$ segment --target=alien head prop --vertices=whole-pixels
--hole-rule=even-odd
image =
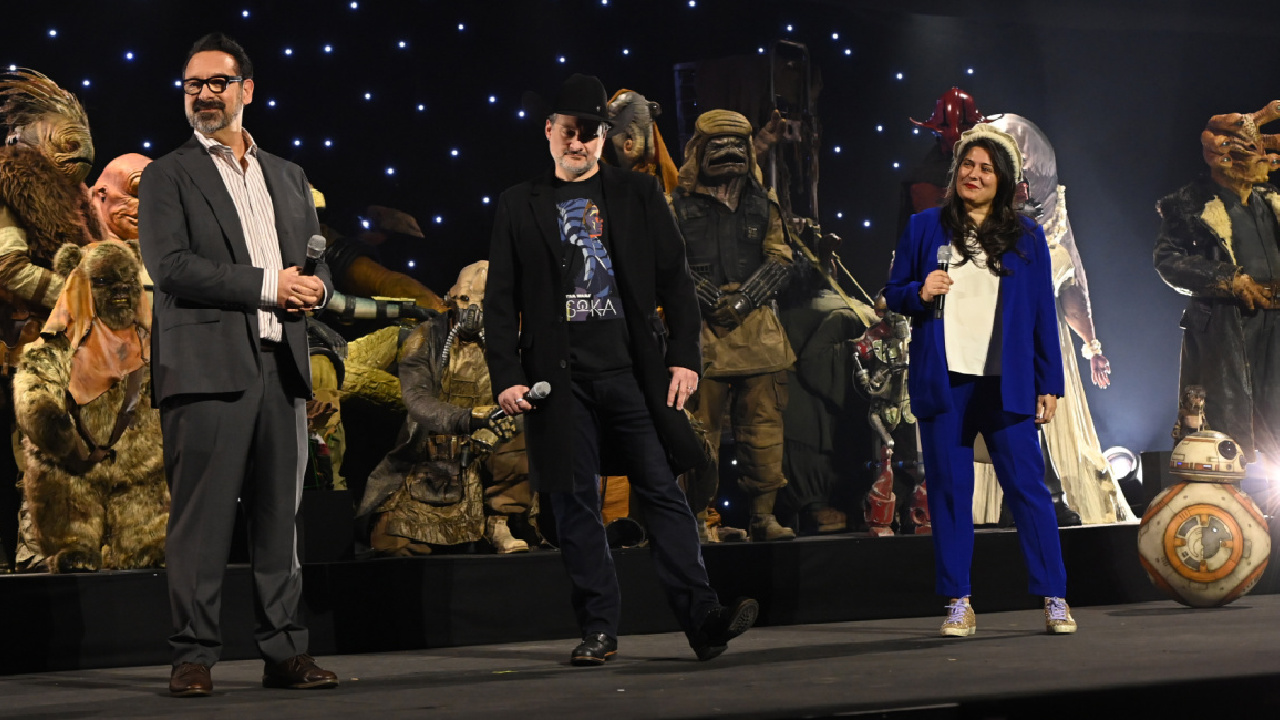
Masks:
[[[90,191],[93,204],[106,228],[117,238],[125,240],[136,240],[138,236],[138,190],[142,171],[152,160],[147,157],[133,152],[115,158],[105,167]]]
[[[686,165],[682,170],[682,176],[690,170],[690,163],[695,162],[699,181],[707,185],[721,184],[734,178],[748,175],[756,166],[752,141],[752,126],[745,116],[735,112],[723,110],[714,110],[701,114],[695,124],[695,133],[686,149]]]
[[[74,95],[63,89],[43,74],[31,70],[22,69],[0,76],[0,126],[4,129],[5,145],[27,145],[40,151],[64,173],[76,183],[83,183],[87,177],[95,155],[86,114]]]
[[[483,327],[483,302],[489,264],[487,260],[482,260],[464,267],[461,271],[454,286],[450,289],[446,297],[446,303],[456,312],[458,333],[462,337],[472,339],[479,336]]]
[[[1280,118],[1280,100],[1276,100],[1254,113],[1232,113],[1212,116],[1201,135],[1204,161],[1210,166],[1214,180],[1225,186],[1241,189],[1266,182],[1270,174],[1280,167],[1280,134],[1261,134],[1260,127]]]
[[[654,116],[660,111],[657,103],[649,103],[643,95],[633,91],[625,90],[620,92],[609,102],[608,109],[609,120],[617,130],[610,138],[616,152],[619,167],[630,169],[644,163],[651,151]]]
[[[986,120],[977,107],[974,97],[957,86],[947,91],[937,100],[933,114],[927,121],[923,122],[909,118],[912,123],[919,127],[925,128],[933,132],[938,139],[942,151],[947,155],[951,155],[955,145],[963,132]]]

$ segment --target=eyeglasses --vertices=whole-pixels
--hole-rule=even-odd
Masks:
[[[183,91],[189,95],[199,95],[207,84],[211,92],[215,94],[222,94],[230,83],[242,82],[244,78],[239,75],[234,76],[216,75],[208,78],[189,78],[184,80],[182,84]]]

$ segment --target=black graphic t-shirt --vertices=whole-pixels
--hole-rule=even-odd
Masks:
[[[599,173],[581,182],[555,182],[554,197],[561,240],[563,244],[562,271],[565,321],[569,323],[572,371],[575,376],[598,376],[625,370],[631,366],[629,339],[621,298],[608,247],[607,221],[603,206]]]

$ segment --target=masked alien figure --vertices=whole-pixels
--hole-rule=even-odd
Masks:
[[[739,485],[750,498],[752,540],[793,539],[794,530],[780,525],[773,514],[777,491],[788,483],[783,473],[783,412],[786,402],[786,371],[796,360],[778,317],[774,298],[788,279],[793,255],[775,195],[763,186],[752,142],[752,127],[744,115],[718,109],[699,116],[671,202],[685,243],[702,313],[703,374],[699,387],[689,403],[696,418],[704,425],[717,449],[727,408],[738,453]],[[687,484],[688,501],[701,520],[717,494],[718,470],[714,462]]]
[[[6,143],[0,150],[0,337],[9,349],[6,368],[15,360],[21,346],[39,334],[41,320],[53,306],[62,287],[62,278],[51,270],[55,252],[64,244],[82,245],[105,237],[84,183],[95,156],[86,114],[74,96],[37,71],[21,70],[0,76],[0,118]]]
[[[619,167],[655,176],[665,193],[670,193],[676,187],[678,170],[668,150],[656,123],[656,118],[662,112],[659,104],[634,91],[624,89],[616,92],[608,104],[608,115],[613,126],[610,131],[612,158]]]
[[[1204,418],[1213,429],[1225,433],[1237,442],[1246,462],[1254,462],[1259,451],[1272,463],[1280,462],[1280,273],[1280,192],[1265,181],[1280,165],[1280,134],[1262,135],[1260,127],[1280,118],[1280,101],[1273,101],[1256,113],[1214,115],[1201,135],[1203,156],[1210,169],[1209,177],[1191,183],[1157,202],[1162,224],[1154,249],[1155,270],[1170,287],[1190,298],[1181,320],[1183,335],[1178,395],[1191,385],[1204,387]]]
[[[23,436],[26,467],[23,485],[35,534],[51,572],[85,572],[99,569],[157,567],[163,565],[169,495],[164,476],[158,410],[151,407],[148,361],[150,308],[140,284],[140,261],[135,250],[120,242],[108,241],[89,246],[67,280],[40,339],[26,347],[15,380],[15,415]],[[78,247],[59,253],[59,264],[71,264],[80,251]]]
[[[142,172],[152,161],[146,156],[134,152],[117,157],[105,166],[94,185],[89,190],[92,203],[106,232],[115,239],[136,241],[138,237],[138,190]]]
[[[446,300],[450,310],[420,325],[406,344],[408,351],[399,365],[401,392],[408,415],[395,447],[370,475],[358,517],[372,517],[371,544],[380,553],[398,555],[429,553],[431,546],[455,545],[485,538],[498,553],[527,552],[529,543],[512,535],[508,518],[529,514],[533,500],[519,419],[497,416],[484,355],[482,309],[489,262],[480,261],[464,268]]]

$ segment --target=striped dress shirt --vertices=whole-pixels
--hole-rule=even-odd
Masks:
[[[264,271],[258,316],[261,339],[278,342],[283,339],[283,330],[276,313],[278,306],[276,302],[278,272],[284,268],[275,223],[274,208],[258,158],[258,148],[248,132],[243,131],[246,148],[243,167],[236,159],[232,148],[198,132],[194,135],[211,157],[232,199],[239,217],[252,264]]]

